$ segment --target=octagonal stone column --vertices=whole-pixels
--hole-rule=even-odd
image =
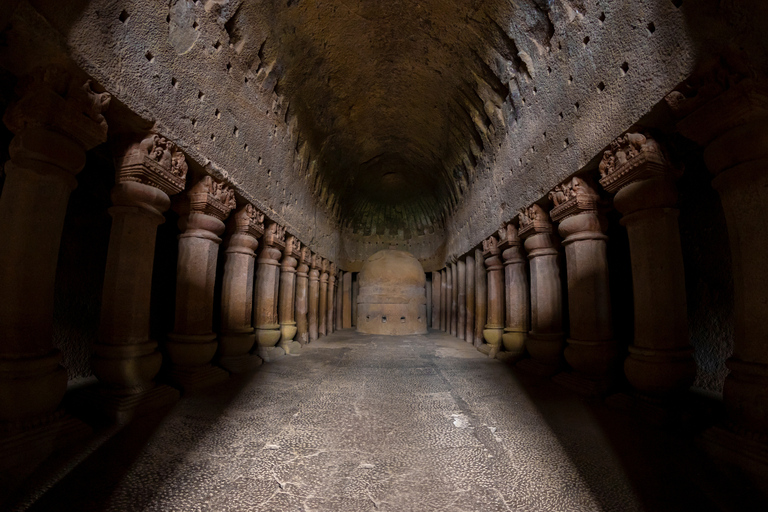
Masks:
[[[5,165],[6,176],[0,199],[0,339],[0,426],[5,433],[28,431],[35,425],[36,436],[28,447],[33,450],[60,434],[64,437],[75,420],[63,419],[54,412],[63,398],[67,383],[67,372],[59,365],[61,354],[52,343],[54,284],[61,236],[70,193],[77,185],[75,175],[81,171],[86,161],[85,152],[106,140],[107,125],[102,113],[109,105],[110,95],[93,93],[90,81],[77,81],[61,68],[51,67],[37,70],[20,80],[16,90],[19,99],[8,107],[2,120],[14,135],[9,148],[10,160]],[[8,453],[0,447],[4,468],[33,456],[20,439],[19,444]]]
[[[463,340],[465,336],[466,308],[466,262],[460,259],[456,263],[457,291],[457,318],[456,337]]]
[[[298,330],[295,318],[296,268],[300,254],[300,242],[293,236],[287,236],[280,268],[279,302],[278,313],[281,333],[280,346],[287,354],[300,350],[301,345],[293,340]]]
[[[474,340],[474,346],[479,348],[484,343],[483,331],[487,318],[487,273],[485,267],[482,251],[478,247],[475,251],[475,317]]]
[[[175,326],[167,344],[167,350],[172,364],[171,377],[174,382],[187,392],[225,380],[228,376],[227,372],[210,364],[218,348],[217,336],[212,330],[214,289],[216,278],[219,238],[225,229],[224,221],[236,206],[234,190],[206,175],[188,191],[179,222],[182,233],[179,237],[179,251],[177,269]]]
[[[320,316],[319,312],[320,288],[320,274],[321,258],[316,254],[312,254],[310,261],[308,301],[309,299],[308,316],[309,342],[317,341],[319,334],[319,330],[318,326]]]
[[[451,335],[455,335],[455,307],[456,303],[454,299],[454,288],[455,284],[454,275],[454,264],[450,262],[446,269],[447,279],[447,294],[446,301],[448,309],[447,316],[447,321],[448,323],[446,332]]]
[[[254,312],[254,322],[257,338],[256,349],[259,356],[266,361],[274,360],[284,354],[284,350],[276,345],[281,337],[281,332],[278,313],[278,304],[280,280],[280,259],[286,244],[285,239],[285,228],[272,221],[267,227],[263,239],[263,246],[257,260],[256,293]]]
[[[609,193],[615,193],[614,206],[624,215],[620,222],[626,227],[629,237],[633,282],[635,325],[634,340],[624,365],[626,376],[632,386],[643,395],[660,399],[686,389],[692,384],[696,371],[689,342],[684,272],[678,224],[677,193],[675,181],[680,173],[670,166],[661,148],[654,139],[638,133],[629,133],[614,141],[600,163],[601,184]]]
[[[459,315],[458,301],[459,289],[458,267],[456,258],[452,257],[450,268],[451,278],[450,282],[451,284],[451,333],[453,336],[457,336],[458,331]]]
[[[336,295],[335,318],[335,329],[340,331],[343,327],[343,289],[344,277],[345,273],[343,271],[339,270],[337,274],[336,287]]]
[[[521,242],[518,236],[517,228],[510,222],[505,228],[499,230],[500,246],[504,264],[505,290],[505,325],[502,340],[503,346],[509,357],[520,358],[524,354],[526,338],[529,328],[529,289],[525,261],[521,248]]]
[[[112,222],[103,289],[99,336],[93,347],[92,368],[100,383],[98,395],[88,397],[112,419],[121,423],[142,412],[166,405],[179,398],[178,391],[166,385],[156,386],[153,379],[160,370],[162,361],[157,342],[150,339],[150,302],[157,227],[165,221],[163,214],[171,205],[170,196],[181,192],[186,185],[187,166],[184,155],[174,143],[156,134],[150,134],[142,140],[133,138],[116,143],[116,183],[111,194],[113,205],[109,210]]]
[[[598,395],[605,393],[610,386],[614,364],[618,355],[616,346],[613,340],[610,293],[606,247],[607,237],[604,233],[607,226],[606,220],[598,211],[599,197],[592,184],[580,177],[575,177],[556,187],[549,195],[555,206],[550,213],[552,219],[559,224],[559,231],[565,248],[567,269],[570,333],[564,355],[573,372],[562,373],[555,377],[555,381],[583,394]]]
[[[319,297],[318,324],[319,335],[324,336],[328,334],[327,320],[328,316],[328,301],[329,261],[323,258],[321,261],[320,276],[320,293]]]
[[[485,326],[483,330],[483,336],[486,343],[477,349],[493,358],[501,348],[504,326],[504,280],[503,265],[500,256],[500,250],[498,241],[494,235],[483,241],[483,251],[484,261],[487,273],[487,317]]]
[[[309,301],[309,272],[311,256],[311,252],[307,246],[301,248],[296,276],[295,311],[295,317],[297,328],[297,341],[302,345],[309,343],[309,321],[308,317]]]
[[[433,303],[432,310],[432,328],[440,330],[441,326],[440,320],[441,312],[441,300],[440,296],[441,292],[441,272],[432,272],[432,299]]]
[[[231,221],[233,228],[225,252],[225,263],[221,296],[221,334],[219,340],[218,364],[232,373],[246,372],[260,365],[262,361],[260,357],[251,353],[256,341],[256,334],[252,325],[256,251],[258,247],[258,240],[264,233],[264,215],[251,204],[247,204],[236,212]]]
[[[465,309],[466,313],[465,324],[464,340],[469,343],[473,343],[474,339],[475,300],[475,260],[473,255],[467,255],[465,258],[465,280],[466,284],[465,301]]]
[[[521,211],[519,215],[519,235],[523,240],[529,258],[530,272],[530,289],[531,327],[526,340],[526,348],[531,357],[520,362],[519,366],[523,369],[540,376],[550,376],[556,373],[561,365],[564,341],[564,335],[562,331],[562,294],[558,260],[558,253],[551,223],[547,214],[539,205],[534,205]]]
[[[441,286],[440,301],[441,307],[440,330],[444,332],[448,332],[448,327],[449,315],[448,310],[449,302],[447,298],[449,294],[447,269],[443,269],[440,273],[441,277]]]
[[[711,445],[722,447],[740,456],[739,465],[748,466],[747,460],[759,461],[760,467],[752,468],[764,476],[768,462],[768,328],[768,267],[764,258],[768,252],[768,225],[765,219],[768,185],[768,80],[764,77],[756,77],[751,70],[721,65],[688,81],[682,89],[685,94],[677,91],[666,99],[679,119],[677,126],[680,133],[704,147],[704,161],[714,177],[712,185],[719,193],[728,228],[734,287],[734,352],[726,363],[730,371],[724,383],[723,397],[729,421],[728,425],[715,428],[704,434]]]
[[[335,316],[335,305],[336,297],[335,299],[336,283],[336,263],[330,263],[329,268],[328,280],[327,297],[326,303],[327,307],[326,316],[326,325],[328,334],[334,333],[335,328],[334,324]]]

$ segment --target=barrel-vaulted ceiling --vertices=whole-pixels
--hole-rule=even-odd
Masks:
[[[270,27],[258,49],[259,65],[267,70],[276,91],[284,100],[299,132],[297,148],[303,154],[308,172],[317,173],[311,183],[337,214],[342,224],[362,234],[417,234],[440,226],[470,184],[480,156],[513,115],[509,94],[517,90],[516,82],[527,73],[526,63],[509,34],[515,24],[545,47],[553,31],[548,15],[550,0],[283,0],[266,9],[265,1],[244,1],[231,16],[228,26],[236,37],[246,37],[251,22]]]

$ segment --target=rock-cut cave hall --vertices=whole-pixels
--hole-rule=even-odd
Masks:
[[[442,511],[768,511],[768,2],[759,0],[3,0],[0,4],[0,401],[0,509],[12,511]]]

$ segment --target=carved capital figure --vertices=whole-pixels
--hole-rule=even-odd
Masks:
[[[132,140],[122,147],[116,148],[115,164],[116,168],[116,182],[120,183],[129,182],[134,182],[152,186],[161,190],[170,196],[182,191],[185,186],[188,167],[184,154],[177,145],[161,135],[150,133],[141,140]]]
[[[217,181],[210,176],[205,176],[192,187],[188,192],[189,206],[190,213],[196,213],[208,215],[223,221],[236,206],[234,191],[226,185]]]
[[[677,176],[681,173],[670,165],[661,146],[648,133],[627,133],[614,140],[604,154],[599,166],[601,176],[600,183],[607,192],[613,193],[630,183],[641,180],[666,175]]]

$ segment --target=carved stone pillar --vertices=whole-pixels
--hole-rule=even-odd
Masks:
[[[319,335],[319,331],[318,327],[320,315],[319,300],[320,302],[320,272],[321,258],[316,254],[312,254],[310,262],[309,281],[309,304],[308,313],[309,335],[309,342],[317,341]]]
[[[263,239],[262,247],[257,262],[257,271],[255,287],[254,323],[257,338],[256,349],[259,355],[266,361],[274,360],[284,354],[284,350],[276,345],[281,337],[278,309],[279,305],[280,269],[280,260],[282,252],[286,245],[285,238],[285,228],[273,222],[267,226]]]
[[[475,249],[475,317],[474,340],[474,346],[480,348],[484,342],[483,331],[487,318],[487,273],[485,267],[483,255],[481,249]]]
[[[451,334],[456,337],[458,332],[459,314],[458,302],[459,288],[458,267],[456,258],[452,256],[452,261],[450,266],[451,278],[451,320]]]
[[[537,204],[521,211],[519,217],[520,221],[519,236],[525,240],[524,244],[528,254],[530,270],[530,289],[531,327],[526,340],[526,348],[532,359],[521,360],[519,367],[541,376],[550,376],[558,371],[562,359],[564,335],[562,331],[562,292],[558,261],[558,252],[548,215]]]
[[[335,298],[336,284],[336,263],[330,263],[329,266],[327,297],[326,325],[328,334],[334,333],[335,308],[336,296]]]
[[[175,326],[166,345],[172,365],[171,377],[176,384],[188,391],[219,382],[227,378],[228,373],[210,364],[218,348],[217,335],[212,331],[213,317],[213,300],[220,236],[225,230],[224,220],[236,206],[234,192],[228,187],[216,181],[211,176],[206,176],[188,191],[186,200],[182,207],[179,226],[183,233],[179,236],[179,251],[177,269]]]
[[[248,204],[236,211],[231,220],[233,229],[227,243],[221,298],[221,333],[219,339],[218,364],[232,373],[240,373],[253,369],[261,364],[261,358],[250,353],[256,341],[256,335],[252,325],[256,250],[258,246],[258,240],[264,233],[264,215],[252,205]]]
[[[319,318],[318,323],[319,335],[324,336],[328,334],[327,320],[328,316],[328,290],[329,272],[328,274],[329,263],[327,259],[322,259],[321,267],[320,282],[319,309],[318,314]]]
[[[163,214],[170,206],[169,196],[181,192],[185,187],[187,168],[183,153],[172,142],[152,133],[143,140],[132,140],[118,148],[116,183],[111,193],[113,204],[109,211],[113,219],[103,289],[100,327],[98,340],[94,345],[92,368],[100,383],[100,397],[95,397],[100,408],[116,421],[123,422],[144,411],[168,404],[178,398],[179,392],[167,386],[155,386],[153,379],[160,370],[162,358],[155,341],[150,339],[150,301],[157,226],[165,221]]]
[[[487,318],[483,333],[486,344],[478,347],[480,351],[487,354],[491,357],[495,357],[501,347],[504,324],[504,281],[503,266],[500,256],[500,249],[496,238],[492,236],[483,241],[483,254],[487,271]]]
[[[473,255],[467,255],[465,258],[465,273],[466,271],[465,282],[466,289],[465,296],[465,306],[466,314],[464,340],[469,343],[473,343],[474,339],[475,304],[475,260]]]
[[[302,345],[308,344],[309,339],[309,321],[308,317],[309,301],[309,276],[308,272],[310,267],[311,253],[308,247],[304,246],[301,250],[296,275],[295,310],[295,317],[297,328],[297,340]]]
[[[448,306],[449,302],[447,299],[449,291],[448,286],[448,278],[446,269],[444,269],[440,272],[441,278],[441,288],[440,299],[441,307],[440,330],[444,332],[448,332],[448,319],[449,321]]]
[[[678,174],[668,163],[659,145],[651,138],[632,133],[624,135],[612,143],[600,164],[601,184],[608,192],[615,193],[614,206],[624,215],[621,221],[628,231],[633,279],[635,326],[633,345],[629,347],[629,356],[624,365],[626,376],[632,386],[643,395],[662,397],[689,388],[695,376],[695,365],[689,343],[684,271],[678,225],[677,194],[675,183]]]
[[[681,133],[704,147],[705,163],[714,176],[712,185],[719,193],[727,224],[732,258],[735,327],[733,356],[726,363],[730,371],[725,381],[723,397],[730,424],[727,428],[716,428],[706,434],[708,440],[761,462],[763,475],[768,459],[768,325],[768,266],[764,258],[768,252],[768,225],[765,220],[768,184],[768,82],[763,78],[745,78],[751,75],[748,69],[741,73],[720,68],[688,83],[686,93],[696,93],[690,100],[677,91],[667,99],[680,120],[677,126]]]
[[[567,362],[575,371],[557,375],[556,381],[581,393],[592,395],[601,394],[608,390],[617,353],[613,340],[608,265],[606,253],[606,220],[598,211],[599,197],[590,183],[578,176],[555,188],[549,195],[555,206],[550,213],[552,220],[559,223],[559,231],[566,254],[570,327],[570,334],[564,354]]]
[[[352,272],[344,272],[341,290],[342,290],[342,328],[347,329],[352,328],[352,280],[353,276]]]
[[[446,300],[448,309],[447,328],[447,332],[451,335],[455,335],[455,310],[456,302],[454,299],[454,288],[455,284],[454,275],[454,264],[450,262],[446,269],[447,277],[447,296]]]
[[[457,321],[456,336],[460,339],[464,340],[465,334],[466,306],[466,263],[462,260],[458,260],[456,264],[457,290]]]
[[[4,123],[14,134],[9,150],[11,159],[5,165],[6,178],[0,199],[0,320],[0,436],[39,426],[33,445],[28,447],[21,442],[9,453],[0,445],[0,466],[8,467],[18,462],[28,462],[34,451],[54,437],[66,437],[68,428],[81,424],[70,418],[63,419],[56,412],[67,386],[67,374],[59,364],[62,355],[52,344],[54,282],[61,236],[70,193],[78,185],[75,176],[85,165],[85,152],[106,140],[107,126],[102,113],[109,106],[110,95],[93,93],[89,81],[84,84],[75,81],[63,70],[52,67],[38,70],[20,81],[16,92],[21,98],[9,106],[4,116]]]
[[[441,288],[441,272],[432,272],[432,299],[433,303],[432,312],[432,329],[440,329],[441,302],[440,298]]]
[[[287,236],[280,268],[280,281],[278,299],[278,316],[280,323],[281,338],[279,344],[287,354],[301,349],[300,343],[292,341],[297,333],[297,324],[295,320],[295,304],[296,268],[300,254],[300,242],[293,236]]]
[[[526,337],[529,329],[529,288],[525,262],[517,229],[513,224],[509,223],[505,228],[499,230],[500,245],[504,264],[506,319],[502,341],[505,350],[511,358],[519,358],[524,354]]]
[[[357,315],[357,305],[358,291],[359,287],[358,284],[357,273],[352,273],[352,327],[357,327],[356,323]]]
[[[343,327],[343,293],[344,272],[339,270],[337,274],[336,287],[336,296],[335,319],[335,330],[341,330]]]

